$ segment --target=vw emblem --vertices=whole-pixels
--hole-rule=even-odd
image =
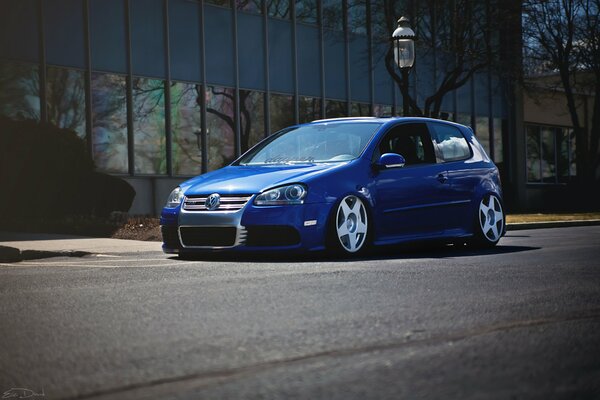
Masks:
[[[208,196],[205,202],[205,206],[207,210],[212,211],[218,209],[220,205],[220,196],[217,192]]]

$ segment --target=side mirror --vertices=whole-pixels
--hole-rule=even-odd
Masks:
[[[402,168],[405,164],[405,160],[403,156],[399,154],[393,153],[386,153],[381,155],[379,161],[375,165],[380,169]]]

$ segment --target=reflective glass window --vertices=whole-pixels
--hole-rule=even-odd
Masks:
[[[343,11],[342,2],[338,0],[322,0],[323,18],[323,27],[339,31],[344,31],[344,18]]]
[[[270,125],[271,133],[274,133],[284,128],[294,124],[294,118],[292,96],[288,95],[271,94],[270,99]]]
[[[309,97],[299,96],[299,122],[302,123],[310,122],[321,118],[321,99],[316,97]]]
[[[503,129],[504,125],[502,119],[498,118],[493,118],[494,130],[494,159],[495,163],[499,163],[503,162]]]
[[[105,172],[120,173],[128,173],[127,122],[126,97],[126,80],[124,76],[94,73],[91,82],[93,129],[92,133],[94,161],[98,169]]]
[[[261,14],[262,12],[262,0],[236,0],[236,5],[237,9],[246,12]]]
[[[540,148],[540,132],[539,127],[533,126],[529,126],[526,128],[527,144],[527,182],[540,182],[541,178],[540,159],[541,159]]]
[[[318,16],[317,0],[296,0],[296,21],[316,25]]]
[[[271,17],[286,19],[290,17],[290,0],[267,0],[267,7],[268,15]]]
[[[202,153],[201,108],[199,102],[199,96],[204,96],[204,91],[201,85],[177,82],[171,85],[171,123],[172,145],[172,162],[173,174],[178,175],[197,175],[201,173]]]
[[[47,72],[47,104],[48,120],[56,126],[73,130],[83,139],[86,135],[86,122],[84,75],[83,71],[52,67],[48,67]]]
[[[371,114],[370,108],[370,104],[364,103],[352,103],[351,106],[351,116],[370,116]]]
[[[230,7],[231,5],[230,0],[204,0],[205,3],[221,6],[226,7]]]
[[[240,133],[241,140],[240,147],[242,153],[249,149],[265,137],[264,96],[263,92],[240,90],[240,122],[241,120]]]
[[[556,158],[555,138],[556,130],[553,128],[542,127],[541,134],[541,144],[542,148],[541,152],[542,158],[541,157],[542,167],[542,182],[554,183],[556,179],[556,164],[555,162]]]
[[[367,31],[366,4],[366,0],[348,0],[348,27],[349,31],[357,34],[366,35]]]
[[[476,117],[476,125],[475,130],[477,139],[483,147],[488,155],[490,155],[490,146],[489,123],[489,119],[486,117]]]
[[[235,120],[234,116],[235,102],[235,94],[234,89],[212,86],[207,88],[206,93],[207,136],[208,144],[208,170],[214,170],[220,168],[228,164],[235,159]]]
[[[326,118],[333,118],[344,117],[348,116],[347,113],[347,103],[342,101],[330,100],[326,100]]]
[[[126,32],[125,4],[124,0],[90,0],[90,45],[92,64],[92,69],[121,73],[126,73],[127,69],[127,64],[126,55],[127,51],[126,46],[127,37]]]
[[[135,173],[144,174],[166,174],[166,133],[165,126],[164,81],[146,78],[134,78],[132,95],[133,101],[134,155]]]
[[[392,115],[392,106],[390,105],[375,104],[374,107],[373,112],[373,116],[379,117],[390,116]]]
[[[463,125],[471,127],[471,116],[470,114],[462,113],[457,113],[456,118],[456,122]]]
[[[135,74],[147,76],[162,77],[165,75],[165,41],[163,25],[164,25],[164,0],[129,0],[131,9],[130,18],[131,22],[130,26],[131,30],[131,60],[133,72]]]
[[[40,116],[39,79],[38,66],[34,64],[8,62],[0,61],[0,114],[13,119],[20,120],[28,119],[35,120],[39,120]]]

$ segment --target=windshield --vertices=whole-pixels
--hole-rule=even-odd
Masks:
[[[311,163],[349,161],[358,157],[381,124],[376,122],[331,122],[306,125],[287,129],[276,134],[243,156],[239,161],[238,165],[290,164],[295,163]]]

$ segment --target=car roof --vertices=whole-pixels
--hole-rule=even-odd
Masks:
[[[459,126],[465,128],[465,126],[451,121],[431,118],[421,117],[393,117],[347,117],[324,119],[316,120],[309,123],[310,124],[318,124],[332,122],[364,122],[369,121],[381,123],[385,125],[392,125],[398,122],[430,122],[445,123],[451,125]]]

